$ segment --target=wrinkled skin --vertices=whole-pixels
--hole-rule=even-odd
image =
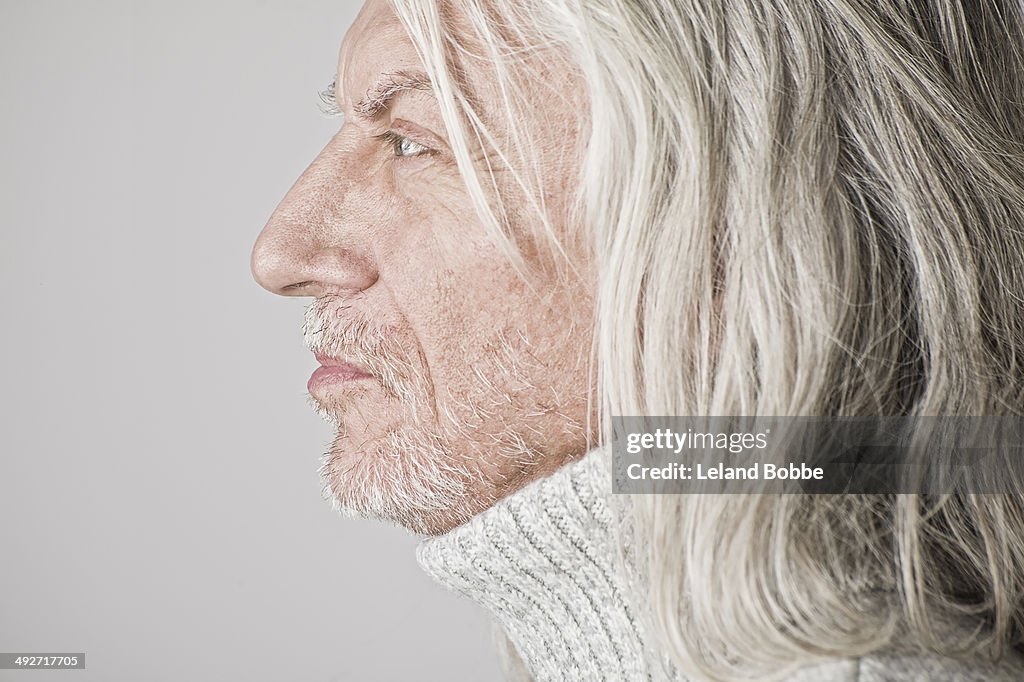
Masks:
[[[353,365],[363,377],[313,386],[309,390],[320,413],[337,425],[337,435],[325,457],[322,473],[327,491],[343,512],[389,519],[420,533],[446,532],[531,481],[582,455],[587,446],[588,380],[592,301],[585,266],[575,278],[556,277],[550,263],[526,249],[529,274],[523,278],[478,216],[454,160],[439,109],[428,85],[412,84],[423,64],[388,2],[369,0],[345,37],[338,55],[336,101],[345,123],[287,193],[259,237],[251,258],[256,281],[273,293],[314,298],[307,315],[306,339],[313,350]],[[546,178],[543,190],[557,230],[563,231],[573,165],[578,113],[573,97],[549,97],[539,82],[536,117],[525,122],[536,135],[537,154]],[[465,74],[488,115],[494,86],[485,63],[468,63]],[[510,189],[505,199],[517,221],[530,220],[523,198]],[[385,102],[371,94],[382,84],[405,84]],[[512,227],[527,235],[530,225],[522,222]],[[499,169],[498,184],[510,185]]]

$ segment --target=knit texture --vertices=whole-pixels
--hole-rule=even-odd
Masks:
[[[629,592],[617,565],[611,506],[611,469],[607,449],[597,449],[548,477],[535,481],[449,533],[422,541],[416,554],[421,567],[441,584],[476,601],[494,615],[511,640],[528,671],[537,682],[552,680],[679,680],[683,679],[650,639],[627,598]],[[924,654],[880,654],[858,659],[840,659],[808,667],[787,679],[793,682],[883,682],[894,680],[980,681],[1005,682],[1024,679],[1024,663],[1018,655],[996,664],[980,661],[975,664]]]
[[[446,535],[425,540],[418,549],[418,560],[423,569],[441,583],[476,600],[496,616],[535,680],[593,680],[676,679],[648,662],[643,630],[625,597],[625,586],[613,566],[612,517],[606,501],[611,492],[610,470],[601,458],[602,451],[595,451],[546,478],[536,481]]]

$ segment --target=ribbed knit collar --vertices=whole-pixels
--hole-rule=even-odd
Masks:
[[[629,601],[625,575],[618,568],[611,489],[611,470],[608,449],[597,449],[545,478],[534,482],[447,534],[422,541],[416,554],[421,567],[443,585],[476,601],[492,613],[505,630],[534,680],[682,680],[645,633]],[[910,679],[1007,681],[1024,679],[1024,659],[1016,652],[996,663],[981,661],[959,662],[929,654],[879,653],[860,659],[833,659],[803,668],[785,679],[795,682]],[[961,623],[950,641],[963,641],[972,628]]]
[[[616,567],[612,512],[610,508],[611,479],[608,449],[596,449],[548,477],[535,481],[449,533],[423,541],[416,552],[421,567],[443,585],[478,602],[497,617],[535,680],[594,679],[674,679],[645,641],[644,631],[629,603],[624,578]]]

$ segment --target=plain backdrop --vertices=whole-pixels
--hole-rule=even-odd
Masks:
[[[279,200],[339,125],[319,115],[317,94],[334,73],[337,48],[360,3],[318,0],[126,2],[23,1],[0,4],[1,106],[0,111],[0,303],[3,321],[0,390],[0,651],[86,652],[85,671],[0,672],[0,680],[253,681],[493,680],[499,678],[487,614],[432,582],[415,564],[416,537],[378,522],[343,520],[321,499],[316,468],[332,432],[308,405],[304,382],[316,364],[302,344],[300,330],[305,300],[275,298],[251,281],[248,259],[253,241]]]

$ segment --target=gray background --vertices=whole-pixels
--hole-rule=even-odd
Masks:
[[[359,6],[354,2],[26,2],[0,4],[0,50],[2,54],[0,303],[3,323],[0,389],[0,651],[85,651],[86,671],[0,672],[0,680],[486,680],[499,678],[486,615],[475,606],[435,585],[414,563],[415,536],[377,523],[339,519],[322,499],[315,468],[332,432],[306,404],[305,381],[316,363],[301,344],[300,325],[306,300],[282,300],[263,291],[249,277],[249,254],[253,240],[280,198],[338,126],[318,113],[316,93],[332,76],[339,41]]]

